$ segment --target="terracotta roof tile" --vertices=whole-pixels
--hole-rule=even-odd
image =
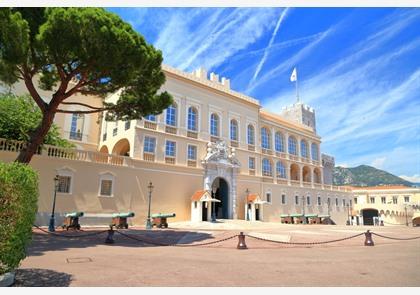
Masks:
[[[197,191],[192,195],[191,200],[194,201],[200,201],[200,200],[203,196],[204,195],[209,192],[205,191],[206,190],[200,190],[198,191]]]
[[[260,198],[258,194],[249,194],[247,197],[247,202],[249,203],[254,202],[259,198]]]

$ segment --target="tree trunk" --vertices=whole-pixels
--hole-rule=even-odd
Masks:
[[[43,113],[42,120],[39,125],[32,134],[26,147],[22,149],[15,161],[18,162],[28,164],[31,160],[33,156],[37,151],[40,146],[43,142],[45,137],[50,129],[53,123],[55,113],[51,111],[47,111]]]

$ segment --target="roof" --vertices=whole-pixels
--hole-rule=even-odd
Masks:
[[[390,190],[407,189],[420,190],[419,188],[406,186],[404,185],[378,185],[380,186],[360,187],[349,187],[351,190],[356,191],[362,191],[366,190],[370,191],[381,190]]]
[[[257,194],[249,194],[247,197],[247,202],[250,203],[254,202],[259,199],[260,199],[260,196]]]
[[[200,201],[203,196],[207,194],[209,194],[209,192],[205,190],[200,190],[198,191],[197,191],[192,195],[191,200],[194,201]]]

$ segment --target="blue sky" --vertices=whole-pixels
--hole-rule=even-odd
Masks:
[[[151,43],[163,52],[164,63],[188,72],[202,66],[211,71],[231,79],[231,88],[260,100],[263,106],[273,112],[280,112],[281,107],[295,102],[295,89],[289,78],[293,68],[297,65],[300,97],[303,102],[315,108],[317,119],[317,132],[322,138],[322,152],[335,156],[336,164],[350,167],[368,164],[420,183],[420,9],[360,8],[136,8],[109,8],[127,21]]]

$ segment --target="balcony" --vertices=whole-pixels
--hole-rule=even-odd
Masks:
[[[166,125],[165,128],[165,132],[168,133],[173,134],[177,134],[177,128],[172,126]]]
[[[157,129],[157,123],[152,121],[146,121],[148,120],[144,121],[144,128],[155,130]]]
[[[189,130],[187,132],[187,137],[193,138],[197,139],[198,137],[198,132]]]
[[[70,134],[69,138],[73,140],[82,141],[83,134],[80,132],[70,132]]]
[[[234,140],[231,140],[230,143],[231,147],[238,147],[239,145],[238,141]]]
[[[210,139],[210,141],[214,143],[218,141],[220,138],[215,136],[211,136]]]
[[[195,160],[188,160],[187,162],[187,166],[190,167],[196,167],[197,165],[197,161]]]
[[[175,157],[170,157],[166,156],[165,158],[165,162],[166,164],[170,164],[174,165],[175,163]]]
[[[143,160],[145,161],[154,162],[155,160],[155,155],[154,153],[150,153],[144,152],[143,155]]]
[[[248,144],[248,150],[251,151],[255,151],[255,145]]]

